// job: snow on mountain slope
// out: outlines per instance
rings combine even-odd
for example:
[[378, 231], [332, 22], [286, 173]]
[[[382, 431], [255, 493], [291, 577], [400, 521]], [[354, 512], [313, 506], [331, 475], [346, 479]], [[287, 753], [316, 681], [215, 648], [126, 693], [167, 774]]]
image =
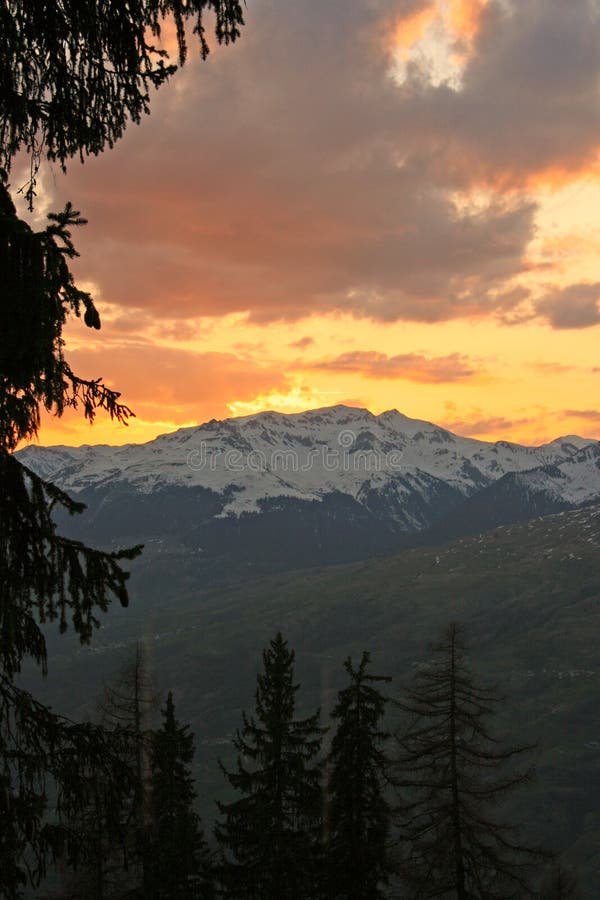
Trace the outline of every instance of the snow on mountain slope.
[[444, 492], [468, 498], [510, 472], [522, 472], [524, 481], [539, 489], [545, 480], [549, 489], [566, 502], [577, 504], [600, 496], [600, 444], [575, 436], [562, 437], [539, 447], [527, 447], [503, 441], [490, 443], [457, 436], [429, 422], [409, 418], [392, 409], [377, 416], [364, 409], [337, 406], [291, 415], [271, 412], [207, 423], [161, 436], [146, 444], [121, 446], [45, 447], [31, 446], [19, 452], [20, 461], [74, 494], [86, 489], [125, 484], [142, 494], [168, 487], [203, 487], [220, 494], [229, 493], [221, 516], [258, 511], [264, 501], [279, 498], [316, 501], [333, 492], [348, 495], [374, 512], [384, 505], [388, 514], [402, 521], [404, 530], [427, 527], [421, 507], [415, 513], [403, 509], [415, 496], [426, 502]]
[[600, 492], [600, 444], [594, 443], [583, 447], [554, 465], [540, 468], [520, 474], [519, 481], [524, 488], [531, 492], [542, 491], [555, 499], [575, 506], [595, 500]]

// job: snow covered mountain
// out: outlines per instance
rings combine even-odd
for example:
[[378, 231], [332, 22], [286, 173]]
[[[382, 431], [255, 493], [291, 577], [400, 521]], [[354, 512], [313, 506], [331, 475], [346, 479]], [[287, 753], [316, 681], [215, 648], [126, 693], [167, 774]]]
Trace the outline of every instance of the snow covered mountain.
[[435, 528], [453, 533], [459, 520], [470, 530], [478, 530], [480, 518], [491, 525], [569, 508], [600, 498], [600, 444], [572, 435], [538, 447], [527, 447], [503, 441], [488, 443], [458, 436], [429, 422], [408, 418], [394, 409], [377, 416], [364, 409], [338, 406], [291, 415], [269, 412], [182, 429], [138, 446], [29, 447], [19, 453], [20, 461], [89, 504], [84, 529], [103, 539], [129, 537], [141, 540], [166, 534], [205, 554], [227, 552], [233, 536], [249, 557], [270, 540], [274, 557], [286, 547], [293, 558], [309, 540], [319, 559], [353, 558], [395, 548], [400, 537]]

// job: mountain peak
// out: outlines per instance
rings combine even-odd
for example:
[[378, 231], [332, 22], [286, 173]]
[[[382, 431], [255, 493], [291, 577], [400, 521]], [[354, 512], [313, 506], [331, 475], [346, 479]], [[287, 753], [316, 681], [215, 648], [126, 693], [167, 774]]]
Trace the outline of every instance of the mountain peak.
[[223, 420], [242, 424], [255, 420], [273, 420], [284, 421], [321, 420], [325, 418], [331, 421], [341, 418], [348, 417], [373, 419], [375, 415], [365, 408], [346, 405], [341, 403], [298, 412], [286, 413], [266, 410], [244, 416], [233, 417]]
[[555, 439], [544, 446], [553, 446], [555, 447], [564, 445], [568, 447], [574, 447], [581, 449], [589, 445], [598, 443], [597, 439], [587, 438], [572, 434], [556, 437]]
[[[344, 528], [362, 522], [364, 540], [392, 540], [394, 534], [420, 532], [480, 496], [477, 516], [505, 513], [524, 517], [600, 499], [600, 445], [572, 435], [539, 447], [525, 447], [508, 441], [486, 442], [455, 435], [431, 422], [410, 418], [394, 409], [376, 415], [360, 407], [338, 404], [297, 413], [265, 411], [248, 416], [209, 421], [202, 425], [181, 429], [141, 445], [47, 448], [31, 447], [19, 452], [20, 460], [44, 477], [102, 507], [104, 496], [127, 497], [130, 505], [155, 504], [165, 521], [179, 518], [178, 507], [192, 510], [188, 531], [215, 529], [215, 536], [226, 518], [247, 522], [247, 515], [287, 510], [298, 528], [303, 520], [316, 541], [331, 533], [345, 543]], [[202, 547], [210, 540], [208, 535], [197, 543]]]

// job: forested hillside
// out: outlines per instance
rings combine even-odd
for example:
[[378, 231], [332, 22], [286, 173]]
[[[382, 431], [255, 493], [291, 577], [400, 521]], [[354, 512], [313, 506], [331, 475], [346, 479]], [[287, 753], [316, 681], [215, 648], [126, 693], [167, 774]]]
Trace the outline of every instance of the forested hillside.
[[262, 646], [279, 627], [296, 650], [300, 709], [331, 708], [342, 677], [341, 662], [348, 654], [358, 660], [363, 649], [371, 652], [376, 671], [393, 677], [392, 692], [399, 692], [415, 668], [428, 660], [430, 643], [449, 619], [464, 622], [469, 644], [469, 660], [485, 678], [497, 683], [506, 700], [499, 716], [500, 727], [514, 740], [540, 744], [536, 756], [539, 775], [534, 785], [515, 798], [514, 814], [525, 819], [534, 838], [566, 851], [592, 885], [600, 867], [597, 853], [599, 796], [596, 788], [600, 763], [600, 726], [597, 700], [600, 665], [596, 636], [600, 611], [600, 579], [597, 563], [600, 534], [600, 509], [591, 507], [464, 539], [432, 549], [413, 550], [382, 560], [243, 581], [220, 590], [190, 589], [180, 582], [176, 559], [161, 562], [162, 579], [138, 580], [130, 610], [111, 615], [88, 650], [58, 642], [49, 679], [39, 687], [60, 709], [82, 715], [90, 710], [102, 678], [112, 675], [132, 641], [144, 639], [157, 683], [174, 692], [179, 713], [196, 734], [197, 752], [194, 772], [198, 782], [199, 806], [206, 821], [211, 821], [223, 787], [217, 764], [219, 756], [229, 766], [233, 760], [232, 736], [239, 723], [240, 709], [250, 707]]

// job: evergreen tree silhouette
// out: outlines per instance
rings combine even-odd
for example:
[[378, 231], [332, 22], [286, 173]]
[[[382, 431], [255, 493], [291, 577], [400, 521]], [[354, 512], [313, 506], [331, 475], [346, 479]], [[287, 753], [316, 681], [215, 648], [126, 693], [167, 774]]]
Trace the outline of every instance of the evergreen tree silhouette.
[[382, 726], [388, 699], [377, 686], [390, 682], [391, 678], [369, 674], [370, 655], [364, 651], [359, 664], [355, 669], [350, 658], [343, 663], [350, 680], [348, 686], [339, 692], [337, 703], [330, 715], [337, 724], [328, 758], [330, 770], [328, 782], [328, 821], [326, 847], [327, 896], [333, 900], [377, 900], [386, 896], [384, 889], [389, 873], [388, 844], [391, 821], [391, 808], [385, 796], [389, 763], [385, 748], [390, 735]]
[[20, 463], [12, 454], [22, 440], [36, 438], [42, 408], [59, 416], [68, 407], [80, 407], [91, 422], [100, 408], [124, 424], [132, 413], [99, 378], [83, 379], [74, 373], [64, 355], [63, 329], [69, 316], [82, 316], [87, 327], [100, 329], [100, 317], [90, 295], [77, 288], [68, 264], [77, 255], [70, 230], [86, 222], [70, 203], [38, 233], [18, 216], [9, 192], [8, 173], [18, 152], [28, 153], [31, 167], [26, 196], [33, 207], [36, 174], [42, 157], [58, 161], [64, 170], [70, 157], [99, 153], [117, 141], [129, 120], [136, 122], [149, 110], [149, 88], [162, 85], [176, 69], [155, 46], [162, 22], [170, 18], [175, 25], [179, 64], [186, 59], [185, 24], [192, 18], [203, 56], [208, 50], [202, 16], [205, 9], [215, 11], [216, 40], [227, 43], [238, 36], [243, 14], [239, 0], [131, 0], [126, 4], [81, 0], [76, 5], [59, 2], [32, 3], [10, 0], [0, 5], [0, 168], [0, 482], [0, 836], [0, 896], [9, 900], [20, 898], [27, 884], [38, 884], [50, 859], [60, 854], [73, 861], [81, 851], [78, 835], [67, 825], [80, 809], [88, 807], [94, 779], [87, 777], [93, 768], [115, 788], [109, 795], [119, 808], [121, 793], [129, 790], [130, 774], [122, 765], [120, 737], [99, 727], [74, 723], [58, 716], [16, 685], [15, 677], [28, 657], [46, 671], [48, 660], [42, 624], [58, 620], [62, 632], [70, 625], [83, 642], [88, 642], [114, 597], [127, 606], [126, 573], [120, 564], [137, 556], [140, 547], [106, 554], [58, 534], [52, 513], [59, 507], [74, 515], [85, 507]]
[[515, 772], [512, 762], [533, 748], [529, 746], [518, 746], [502, 749], [487, 723], [500, 701], [495, 690], [479, 683], [468, 667], [461, 628], [452, 622], [445, 630], [439, 643], [434, 646], [434, 658], [431, 665], [416, 670], [412, 685], [398, 705], [407, 718], [406, 727], [399, 732], [395, 780], [400, 793], [399, 822], [404, 849], [401, 866], [405, 888], [413, 898], [453, 897], [457, 900], [515, 900], [534, 895], [527, 878], [531, 867], [549, 855], [520, 843], [515, 827], [505, 822], [492, 809], [511, 791], [527, 783], [533, 776], [533, 768]]
[[203, 834], [199, 817], [194, 809], [196, 794], [190, 768], [194, 755], [194, 739], [187, 725], [182, 725], [176, 720], [172, 692], [168, 693], [162, 727], [151, 734], [150, 751], [149, 807], [149, 837], [147, 851], [145, 899], [150, 900], [211, 900], [214, 896], [210, 856]]
[[[76, 835], [47, 820], [48, 799], [47, 782], [51, 777], [58, 811], [63, 815], [72, 813], [78, 790], [86, 796], [83, 780], [76, 789], [78, 775], [96, 755], [101, 772], [112, 759], [114, 764], [113, 784], [123, 776], [120, 760], [110, 750], [110, 737], [89, 726], [79, 727], [53, 714], [16, 685], [15, 678], [27, 657], [47, 671], [46, 639], [41, 624], [58, 620], [61, 632], [71, 624], [83, 643], [89, 642], [101, 612], [105, 612], [114, 596], [127, 605], [127, 575], [120, 562], [136, 557], [140, 548], [104, 553], [58, 534], [52, 511], [61, 507], [71, 513], [80, 512], [84, 506], [18, 462], [12, 452], [21, 440], [37, 433], [41, 405], [60, 413], [68, 405], [83, 403], [85, 415], [92, 419], [98, 406], [124, 422], [130, 411], [118, 403], [118, 394], [104, 387], [99, 381], [87, 382], [75, 377], [64, 359], [61, 332], [69, 310], [97, 318], [91, 298], [76, 289], [66, 261], [76, 255], [71, 239], [70, 226], [81, 223], [77, 213], [68, 206], [64, 214], [53, 216], [47, 230], [36, 234], [19, 220], [0, 176], [0, 282], [6, 290], [0, 309], [0, 535], [0, 816], [0, 896], [19, 897], [26, 882], [36, 883], [44, 872], [47, 859], [64, 849], [68, 855], [76, 855]], [[76, 752], [81, 755], [81, 766], [69, 769], [61, 763]]]
[[296, 694], [299, 688], [294, 682], [294, 654], [279, 632], [263, 652], [264, 672], [257, 677], [255, 716], [243, 715], [243, 724], [233, 741], [238, 754], [237, 768], [229, 773], [221, 764], [221, 769], [232, 787], [242, 796], [232, 802], [218, 804], [223, 820], [216, 825], [216, 835], [224, 852], [221, 875], [225, 897], [249, 900], [302, 900], [317, 896], [319, 872], [317, 864], [321, 806], [321, 768], [317, 760], [320, 751], [323, 729], [319, 727], [319, 712], [304, 719], [295, 719]]
[[243, 22], [241, 0], [130, 0], [125, 4], [115, 4], [109, 0], [78, 0], [75, 8], [56, 0], [41, 4], [9, 0], [0, 5], [0, 165], [9, 171], [12, 160], [20, 150], [28, 153], [32, 172], [27, 194], [30, 203], [35, 195], [35, 174], [43, 157], [59, 162], [64, 170], [67, 159], [100, 153], [107, 147], [112, 148], [122, 135], [129, 121], [137, 123], [150, 111], [150, 89], [162, 86], [178, 68], [167, 51], [157, 46], [165, 23], [174, 25], [178, 65], [184, 64], [187, 54], [186, 26], [191, 22], [204, 59], [209, 50], [203, 13], [214, 13], [214, 31], [217, 42], [227, 44], [236, 40]]

